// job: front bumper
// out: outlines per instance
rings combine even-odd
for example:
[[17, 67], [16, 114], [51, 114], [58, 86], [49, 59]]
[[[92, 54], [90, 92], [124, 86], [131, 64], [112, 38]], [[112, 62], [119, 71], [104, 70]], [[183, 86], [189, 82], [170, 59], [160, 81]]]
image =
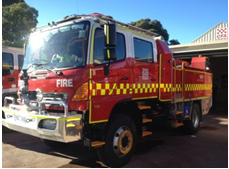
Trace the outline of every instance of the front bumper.
[[[35, 107], [16, 105], [14, 103], [14, 98], [6, 97], [4, 101], [5, 104], [3, 108], [2, 107], [3, 113], [2, 124], [6, 127], [13, 130], [27, 134], [45, 139], [61, 142], [70, 142], [82, 140], [82, 128], [83, 130], [82, 114], [68, 115], [68, 107], [66, 103], [62, 101], [44, 101], [40, 103], [40, 106]], [[64, 106], [64, 113], [60, 114], [54, 113], [48, 113], [42, 108], [46, 104], [56, 104]], [[7, 100], [11, 100], [12, 102], [8, 107]], [[49, 125], [49, 124], [50, 121], [54, 123]], [[52, 127], [46, 127], [52, 125]]]

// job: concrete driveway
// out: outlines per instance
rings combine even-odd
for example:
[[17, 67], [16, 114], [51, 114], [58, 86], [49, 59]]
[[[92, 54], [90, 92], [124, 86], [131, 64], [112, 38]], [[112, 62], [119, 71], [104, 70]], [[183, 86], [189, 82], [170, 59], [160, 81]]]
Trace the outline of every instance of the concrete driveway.
[[[185, 135], [182, 127], [175, 129], [167, 127], [155, 128], [153, 135], [149, 140], [145, 141], [143, 140], [138, 143], [135, 153], [130, 162], [123, 167], [128, 168], [144, 168], [148, 167], [153, 168], [203, 168], [201, 167], [210, 168], [228, 168], [228, 117], [227, 110], [216, 110], [210, 112], [208, 115], [204, 116], [204, 120], [201, 124], [200, 131], [195, 135]], [[40, 139], [17, 132], [2, 133], [2, 168], [58, 168], [56, 167], [64, 168], [97, 168], [106, 167], [99, 160], [95, 150], [90, 151], [80, 143], [72, 143], [63, 149], [54, 150], [44, 145]]]

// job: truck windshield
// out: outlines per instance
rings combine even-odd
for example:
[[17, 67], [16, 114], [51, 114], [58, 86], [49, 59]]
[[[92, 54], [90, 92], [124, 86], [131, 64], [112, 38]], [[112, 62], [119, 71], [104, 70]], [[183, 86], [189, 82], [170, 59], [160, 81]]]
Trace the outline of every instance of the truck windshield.
[[86, 63], [87, 47], [88, 42], [89, 22], [80, 22], [82, 23], [77, 23], [73, 25], [70, 25], [44, 31], [39, 31], [32, 34], [30, 36], [28, 44], [26, 48], [25, 61], [24, 59], [23, 69], [27, 69], [31, 71], [33, 70], [45, 68], [54, 69], [67, 69], [84, 67]]

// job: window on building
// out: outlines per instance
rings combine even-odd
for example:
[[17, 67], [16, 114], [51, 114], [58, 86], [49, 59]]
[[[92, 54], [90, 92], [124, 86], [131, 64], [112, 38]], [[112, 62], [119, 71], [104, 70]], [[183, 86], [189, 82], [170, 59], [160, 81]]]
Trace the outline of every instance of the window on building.
[[135, 59], [136, 61], [145, 62], [152, 63], [153, 61], [153, 49], [152, 44], [151, 42], [147, 42], [147, 41], [136, 38], [134, 38], [134, 49]]

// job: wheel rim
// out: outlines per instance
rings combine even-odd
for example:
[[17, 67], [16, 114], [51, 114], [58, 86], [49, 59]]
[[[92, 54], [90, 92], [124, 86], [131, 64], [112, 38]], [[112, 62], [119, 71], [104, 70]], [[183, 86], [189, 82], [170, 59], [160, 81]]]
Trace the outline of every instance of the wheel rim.
[[197, 110], [194, 110], [192, 114], [192, 121], [194, 128], [197, 128], [199, 123], [199, 119], [198, 112]]
[[131, 151], [133, 144], [133, 136], [131, 132], [128, 127], [124, 126], [123, 126], [119, 128], [116, 132], [114, 136], [113, 143], [113, 149], [115, 153], [118, 157], [121, 157], [127, 154]]

